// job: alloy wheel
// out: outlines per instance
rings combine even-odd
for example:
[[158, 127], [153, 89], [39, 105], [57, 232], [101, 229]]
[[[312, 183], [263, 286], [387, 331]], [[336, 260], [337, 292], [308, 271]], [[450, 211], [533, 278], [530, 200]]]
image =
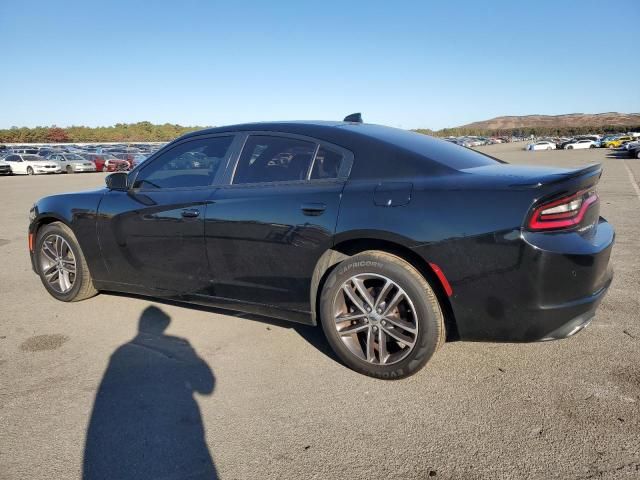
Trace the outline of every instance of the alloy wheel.
[[406, 358], [415, 347], [418, 335], [418, 324], [416, 310], [408, 294], [394, 281], [384, 276], [371, 273], [352, 275], [339, 289], [334, 300], [333, 308], [335, 323], [338, 335], [346, 347], [357, 357], [372, 364], [385, 365], [394, 364]]
[[44, 278], [52, 289], [59, 293], [67, 293], [72, 289], [76, 279], [76, 260], [72, 250], [69, 244], [62, 236], [55, 234], [51, 234], [44, 239], [42, 243], [40, 255], [40, 268]]

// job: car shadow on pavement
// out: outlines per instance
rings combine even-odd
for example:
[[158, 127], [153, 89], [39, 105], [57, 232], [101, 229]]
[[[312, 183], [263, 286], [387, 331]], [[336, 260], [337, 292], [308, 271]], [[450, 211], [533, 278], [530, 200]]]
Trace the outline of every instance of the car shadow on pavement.
[[112, 355], [96, 395], [86, 437], [83, 466], [83, 479], [147, 479], [170, 478], [209, 479], [217, 478], [217, 472], [205, 439], [205, 432], [200, 410], [194, 394], [212, 395], [215, 385], [215, 378], [209, 366], [195, 351], [186, 339], [164, 334], [171, 321], [170, 317], [158, 307], [150, 306], [140, 315], [138, 332], [133, 339], [119, 347]]
[[281, 328], [292, 329], [309, 344], [335, 362], [343, 365], [331, 348], [320, 326], [315, 326], [307, 325], [260, 315], [247, 313], [177, 301], [170, 299], [154, 297], [148, 297], [143, 295], [115, 292], [101, 292], [101, 294], [147, 300], [155, 303], [176, 306], [184, 308], [239, 318]]

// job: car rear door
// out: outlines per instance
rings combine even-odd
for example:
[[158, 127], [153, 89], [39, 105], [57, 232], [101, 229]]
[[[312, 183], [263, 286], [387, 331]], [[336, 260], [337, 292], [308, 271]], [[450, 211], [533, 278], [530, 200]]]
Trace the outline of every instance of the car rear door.
[[267, 305], [286, 310], [308, 312], [311, 280], [316, 263], [322, 254], [332, 246], [342, 191], [353, 160], [352, 152], [307, 137], [269, 132], [255, 132], [246, 136], [241, 154], [228, 173], [228, 184], [216, 190], [212, 203], [206, 211], [205, 239], [211, 274], [210, 295], [247, 304]]
[[[204, 245], [204, 220], [209, 201], [236, 145], [236, 136], [226, 134], [192, 137], [171, 146], [130, 175], [131, 188], [127, 191], [110, 191], [105, 194], [99, 206], [97, 230], [104, 263], [109, 273], [108, 281], [140, 287], [144, 290], [186, 293], [198, 293], [208, 284], [208, 267]], [[196, 168], [193, 164], [180, 161], [195, 155], [202, 159]]]

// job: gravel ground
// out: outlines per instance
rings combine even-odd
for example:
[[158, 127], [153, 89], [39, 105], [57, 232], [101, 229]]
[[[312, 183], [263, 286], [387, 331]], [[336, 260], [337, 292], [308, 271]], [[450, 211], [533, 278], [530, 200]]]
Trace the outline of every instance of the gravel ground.
[[[640, 161], [618, 159], [604, 150], [524, 152], [521, 144], [486, 146], [483, 150], [513, 163], [576, 166], [603, 161], [606, 170], [600, 183], [602, 213], [617, 229], [617, 241], [613, 255], [615, 280], [590, 327], [568, 340], [534, 344], [448, 343], [418, 375], [395, 383], [375, 380], [353, 373], [334, 359], [318, 330], [214, 310], [154, 302], [149, 299], [104, 294], [77, 304], [62, 304], [49, 297], [30, 268], [25, 239], [29, 206], [40, 196], [102, 185], [104, 174], [0, 178], [0, 253], [4, 264], [0, 270], [0, 479], [141, 478], [195, 478], [254, 479], [349, 478], [458, 478], [587, 479], [640, 478], [640, 189]], [[139, 320], [169, 324], [164, 335], [152, 337], [138, 331]]]

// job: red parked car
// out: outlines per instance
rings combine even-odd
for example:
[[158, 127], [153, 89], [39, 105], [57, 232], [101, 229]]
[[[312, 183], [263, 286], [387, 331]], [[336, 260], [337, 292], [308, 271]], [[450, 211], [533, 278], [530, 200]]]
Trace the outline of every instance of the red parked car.
[[130, 164], [128, 161], [119, 159], [110, 154], [85, 153], [81, 156], [95, 163], [97, 171], [115, 172], [116, 171], [126, 171], [130, 169]]

